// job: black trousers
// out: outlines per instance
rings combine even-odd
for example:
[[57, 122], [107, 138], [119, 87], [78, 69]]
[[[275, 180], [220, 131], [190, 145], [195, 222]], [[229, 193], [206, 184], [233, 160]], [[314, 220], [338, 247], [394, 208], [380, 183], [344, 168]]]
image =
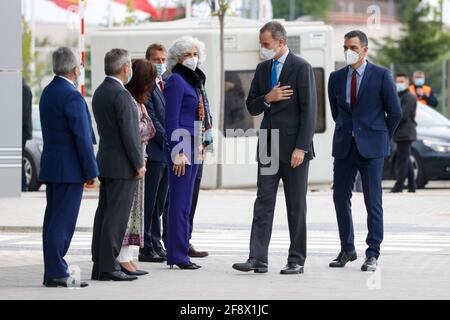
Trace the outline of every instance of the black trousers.
[[201, 182], [202, 178], [203, 168], [203, 162], [201, 162], [198, 166], [198, 170], [195, 182], [193, 196], [189, 220], [190, 218], [190, 230], [189, 239], [191, 239], [193, 230], [194, 218], [197, 206], [199, 195]]
[[92, 259], [94, 263], [93, 270], [94, 275], [104, 272], [120, 271], [120, 265], [116, 259], [119, 254], [127, 227], [131, 211], [133, 198], [137, 185], [137, 180], [120, 180], [116, 179], [100, 178], [100, 189], [99, 202], [94, 221], [92, 247]]
[[280, 180], [283, 181], [288, 220], [290, 239], [288, 262], [304, 265], [307, 253], [306, 245], [307, 239], [306, 220], [307, 206], [306, 201], [309, 161], [305, 159], [302, 165], [294, 169], [288, 164], [280, 162], [277, 174], [267, 175], [261, 174], [261, 164], [258, 165], [257, 197], [254, 206], [254, 213], [251, 232], [249, 258], [255, 258], [266, 263], [268, 262], [268, 249], [271, 237], [275, 205]]
[[161, 221], [161, 216], [166, 221], [167, 210], [166, 203], [168, 192], [168, 177], [169, 173], [167, 164], [163, 162], [148, 161], [146, 166], [147, 170], [145, 180], [144, 216], [144, 248], [140, 248], [140, 252], [151, 251], [158, 249], [163, 249], [161, 242], [162, 238]]
[[415, 182], [413, 169], [412, 164], [410, 158], [412, 141], [401, 141], [397, 143], [396, 160], [395, 168], [396, 178], [396, 182], [394, 186], [394, 190], [403, 190], [404, 186], [405, 180], [408, 179], [408, 187], [415, 189]]

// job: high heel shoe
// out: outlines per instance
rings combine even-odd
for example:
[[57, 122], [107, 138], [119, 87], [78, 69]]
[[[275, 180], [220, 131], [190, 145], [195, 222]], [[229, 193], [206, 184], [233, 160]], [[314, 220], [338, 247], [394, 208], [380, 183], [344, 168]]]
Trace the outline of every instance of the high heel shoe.
[[141, 270], [131, 271], [122, 266], [121, 267], [121, 271], [127, 275], [134, 276], [138, 276], [147, 275], [148, 273], [148, 272]]
[[[174, 264], [179, 268], [185, 270], [195, 270], [201, 268], [201, 266], [196, 264], [192, 262], [190, 262], [186, 263]], [[173, 266], [175, 265], [169, 265], [170, 269], [173, 269]]]

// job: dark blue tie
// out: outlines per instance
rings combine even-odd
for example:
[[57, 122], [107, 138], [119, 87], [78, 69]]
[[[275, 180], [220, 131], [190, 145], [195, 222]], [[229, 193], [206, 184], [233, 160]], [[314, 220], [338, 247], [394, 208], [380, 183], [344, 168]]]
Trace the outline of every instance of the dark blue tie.
[[277, 60], [274, 60], [273, 62], [272, 69], [271, 80], [271, 84], [272, 88], [276, 86], [278, 82], [277, 70], [277, 66], [281, 63]]

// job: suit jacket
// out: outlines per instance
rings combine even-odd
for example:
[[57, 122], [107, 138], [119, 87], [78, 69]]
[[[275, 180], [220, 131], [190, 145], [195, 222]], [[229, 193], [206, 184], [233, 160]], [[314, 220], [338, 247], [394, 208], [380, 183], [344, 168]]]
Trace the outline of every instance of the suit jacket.
[[86, 103], [84, 99], [74, 86], [64, 79], [56, 76], [52, 81], [44, 90], [41, 97], [39, 106], [43, 140], [43, 152], [41, 157], [40, 178], [41, 182], [58, 183], [83, 183], [98, 176], [98, 169], [94, 154], [93, 145], [94, 140], [90, 114]]
[[[182, 75], [174, 71], [171, 76], [167, 79], [164, 91], [164, 95], [166, 103], [165, 125], [167, 144], [167, 152], [171, 152], [173, 148], [184, 140], [180, 137], [173, 140], [171, 138], [174, 131], [178, 129], [184, 129], [192, 138], [195, 134], [194, 130], [195, 126], [195, 122], [198, 118], [198, 105], [199, 99], [195, 88], [184, 79]], [[185, 144], [182, 149], [186, 148]], [[186, 152], [190, 153], [187, 149]]]
[[164, 154], [164, 150], [166, 142], [165, 133], [165, 108], [166, 102], [163, 94], [157, 86], [155, 86], [154, 90], [150, 93], [146, 106], [147, 111], [156, 129], [156, 133], [154, 137], [150, 139], [147, 145], [146, 149], [149, 161], [162, 162], [167, 162]]
[[408, 91], [403, 91], [405, 92], [400, 93], [400, 98], [403, 115], [397, 129], [394, 134], [394, 142], [407, 141], [413, 141], [417, 140], [417, 134], [415, 118], [416, 114], [417, 104], [417, 98], [413, 94]]
[[389, 142], [402, 116], [400, 104], [393, 79], [388, 70], [368, 62], [358, 93], [354, 112], [350, 111], [350, 106], [346, 101], [346, 89], [348, 66], [331, 73], [329, 80], [328, 92], [332, 116], [336, 124], [333, 140], [333, 157], [341, 159], [345, 158], [350, 150], [353, 135], [358, 149], [361, 155], [366, 158], [376, 158], [388, 156], [390, 152]]
[[[268, 130], [279, 129], [279, 161], [285, 163], [290, 163], [291, 159], [292, 153], [296, 148], [307, 151], [305, 158], [310, 160], [314, 157], [313, 138], [316, 126], [317, 104], [317, 98], [315, 78], [311, 65], [306, 61], [290, 52], [287, 57], [280, 76], [279, 81], [282, 86], [290, 85], [294, 92], [292, 99], [273, 103], [272, 103], [269, 109], [264, 102], [265, 95], [271, 91], [271, 80], [272, 60], [264, 61], [257, 66], [254, 78], [246, 102], [247, 108], [251, 115], [255, 116], [265, 113], [260, 128]], [[258, 144], [259, 148], [262, 146], [260, 136]], [[264, 154], [265, 150], [259, 150], [258, 155], [259, 160], [259, 153]]]
[[144, 166], [144, 162], [143, 151], [139, 129], [138, 111], [130, 93], [116, 80], [108, 77], [102, 83], [95, 91], [92, 102], [94, 115], [97, 125], [100, 138], [97, 160], [100, 171], [100, 177], [114, 179], [134, 179], [138, 170]]
[[30, 88], [23, 79], [22, 94], [22, 141], [25, 142], [32, 139], [32, 102], [32, 93]]

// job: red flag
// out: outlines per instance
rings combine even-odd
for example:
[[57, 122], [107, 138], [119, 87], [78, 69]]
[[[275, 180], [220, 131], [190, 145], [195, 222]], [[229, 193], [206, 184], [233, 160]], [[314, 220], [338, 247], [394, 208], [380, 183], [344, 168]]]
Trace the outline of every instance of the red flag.
[[[131, 0], [132, 6], [135, 10], [137, 10], [145, 12], [151, 15], [153, 19], [158, 19], [160, 18], [160, 14], [156, 8], [152, 5], [151, 5], [149, 1], [145, 0]], [[114, 0], [114, 1], [122, 4], [127, 5], [128, 1], [129, 0]]]
[[78, 12], [78, 0], [51, 0], [51, 2], [52, 2], [59, 7], [73, 12]]

